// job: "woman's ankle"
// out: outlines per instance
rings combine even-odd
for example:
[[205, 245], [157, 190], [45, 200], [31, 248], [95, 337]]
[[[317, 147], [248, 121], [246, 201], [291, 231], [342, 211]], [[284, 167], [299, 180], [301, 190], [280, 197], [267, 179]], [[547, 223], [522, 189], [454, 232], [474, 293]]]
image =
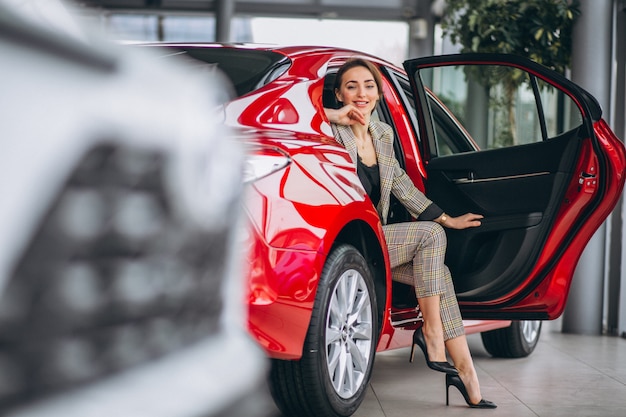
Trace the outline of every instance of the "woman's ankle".
[[432, 361], [447, 361], [446, 353], [445, 344], [443, 336], [443, 329], [437, 329], [436, 327], [428, 326], [424, 322], [423, 332], [429, 354], [429, 359]]
[[475, 404], [479, 402], [482, 398], [480, 387], [476, 371], [472, 368], [468, 369], [456, 368], [459, 369], [459, 376], [463, 382], [467, 390], [470, 397], [471, 402]]

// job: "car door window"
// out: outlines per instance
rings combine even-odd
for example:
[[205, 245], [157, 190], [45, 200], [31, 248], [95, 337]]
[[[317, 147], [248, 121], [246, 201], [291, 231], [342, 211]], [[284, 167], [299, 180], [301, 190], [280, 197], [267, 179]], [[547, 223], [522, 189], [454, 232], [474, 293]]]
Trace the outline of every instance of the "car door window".
[[[419, 144], [424, 153], [428, 154], [432, 153], [439, 156], [472, 151], [478, 149], [467, 132], [462, 127], [453, 114], [434, 96], [431, 93], [428, 97], [429, 104], [432, 110], [433, 124], [436, 134], [437, 139], [435, 152], [431, 152], [423, 147], [421, 143]], [[392, 70], [388, 70], [390, 79], [401, 98], [406, 113], [410, 119], [417, 137], [418, 127], [418, 122], [416, 117], [417, 111], [414, 98], [409, 79], [403, 74]]]
[[458, 135], [448, 135], [449, 129], [443, 122], [450, 123], [450, 118], [437, 118], [437, 113], [448, 112], [463, 126], [479, 150], [510, 147], [538, 142], [556, 137], [581, 125], [582, 119], [580, 112], [569, 96], [524, 71], [517, 68], [492, 65], [467, 65], [465, 66], [450, 66], [421, 69], [421, 78], [424, 85], [438, 100], [431, 97], [431, 102], [434, 131], [434, 145], [438, 155], [442, 155], [467, 151], [467, 149], [453, 145], [452, 139]]

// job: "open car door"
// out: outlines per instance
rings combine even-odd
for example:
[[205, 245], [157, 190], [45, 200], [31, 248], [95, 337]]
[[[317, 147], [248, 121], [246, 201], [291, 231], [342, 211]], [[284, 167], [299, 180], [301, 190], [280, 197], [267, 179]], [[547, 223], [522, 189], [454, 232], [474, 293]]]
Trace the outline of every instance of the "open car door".
[[468, 212], [485, 215], [481, 227], [459, 231], [448, 229], [448, 248], [446, 262], [451, 270], [464, 318], [509, 319], [555, 319], [562, 313], [577, 262], [586, 244], [617, 203], [624, 184], [625, 155], [624, 147], [601, 118], [601, 108], [590, 94], [557, 73], [522, 57], [492, 54], [463, 54], [408, 60], [404, 64], [414, 91], [422, 152], [427, 167], [426, 194], [449, 214], [455, 216]]

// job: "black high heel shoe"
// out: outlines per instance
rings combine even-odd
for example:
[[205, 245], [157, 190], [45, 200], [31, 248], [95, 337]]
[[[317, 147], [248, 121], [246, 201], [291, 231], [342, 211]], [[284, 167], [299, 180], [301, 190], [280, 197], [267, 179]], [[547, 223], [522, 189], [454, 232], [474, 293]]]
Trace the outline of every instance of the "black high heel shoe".
[[424, 354], [426, 362], [428, 367], [436, 371], [442, 372], [448, 375], [458, 375], [458, 370], [452, 365], [446, 361], [430, 361], [427, 350], [427, 348], [423, 333], [422, 327], [421, 327], [414, 331], [413, 338], [413, 344], [411, 349], [410, 358], [410, 362], [413, 362], [415, 346], [417, 344], [422, 350]]
[[497, 408], [496, 404], [490, 401], [483, 399], [481, 399], [478, 403], [474, 404], [470, 402], [470, 398], [464, 383], [458, 375], [454, 375], [446, 374], [446, 406], [450, 405], [449, 404], [449, 386], [454, 386], [460, 391], [464, 398], [466, 403], [470, 408], [474, 408], [491, 409]]

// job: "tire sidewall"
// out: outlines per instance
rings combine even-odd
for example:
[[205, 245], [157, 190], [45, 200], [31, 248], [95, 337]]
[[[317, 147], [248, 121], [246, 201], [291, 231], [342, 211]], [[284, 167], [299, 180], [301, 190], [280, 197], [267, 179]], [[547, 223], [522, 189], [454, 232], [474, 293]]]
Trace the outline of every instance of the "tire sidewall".
[[513, 321], [509, 327], [493, 330], [481, 333], [483, 344], [486, 350], [494, 357], [511, 358], [519, 358], [526, 357], [532, 353], [537, 345], [541, 334], [541, 321], [539, 323], [534, 340], [528, 341], [524, 336], [524, 321]]
[[517, 332], [519, 338], [520, 344], [525, 352], [526, 352], [526, 356], [530, 355], [534, 350], [539, 340], [540, 336], [541, 329], [541, 325], [539, 325], [535, 338], [531, 341], [527, 340], [524, 335], [524, 321], [517, 321], [512, 324], [512, 330], [514, 329], [515, 332]]
[[[303, 358], [312, 361], [320, 378], [322, 392], [320, 400], [326, 403], [333, 415], [348, 416], [354, 413], [362, 401], [371, 376], [377, 343], [378, 323], [377, 307], [373, 279], [366, 262], [362, 255], [353, 247], [349, 245], [342, 245], [335, 250], [324, 268], [318, 288], [312, 320], [306, 340]], [[327, 314], [331, 299], [340, 278], [344, 272], [351, 269], [358, 271], [364, 279], [370, 298], [372, 322], [372, 345], [370, 349], [368, 365], [363, 382], [354, 395], [347, 399], [339, 396], [333, 387], [327, 364], [326, 342], [325, 338]]]

